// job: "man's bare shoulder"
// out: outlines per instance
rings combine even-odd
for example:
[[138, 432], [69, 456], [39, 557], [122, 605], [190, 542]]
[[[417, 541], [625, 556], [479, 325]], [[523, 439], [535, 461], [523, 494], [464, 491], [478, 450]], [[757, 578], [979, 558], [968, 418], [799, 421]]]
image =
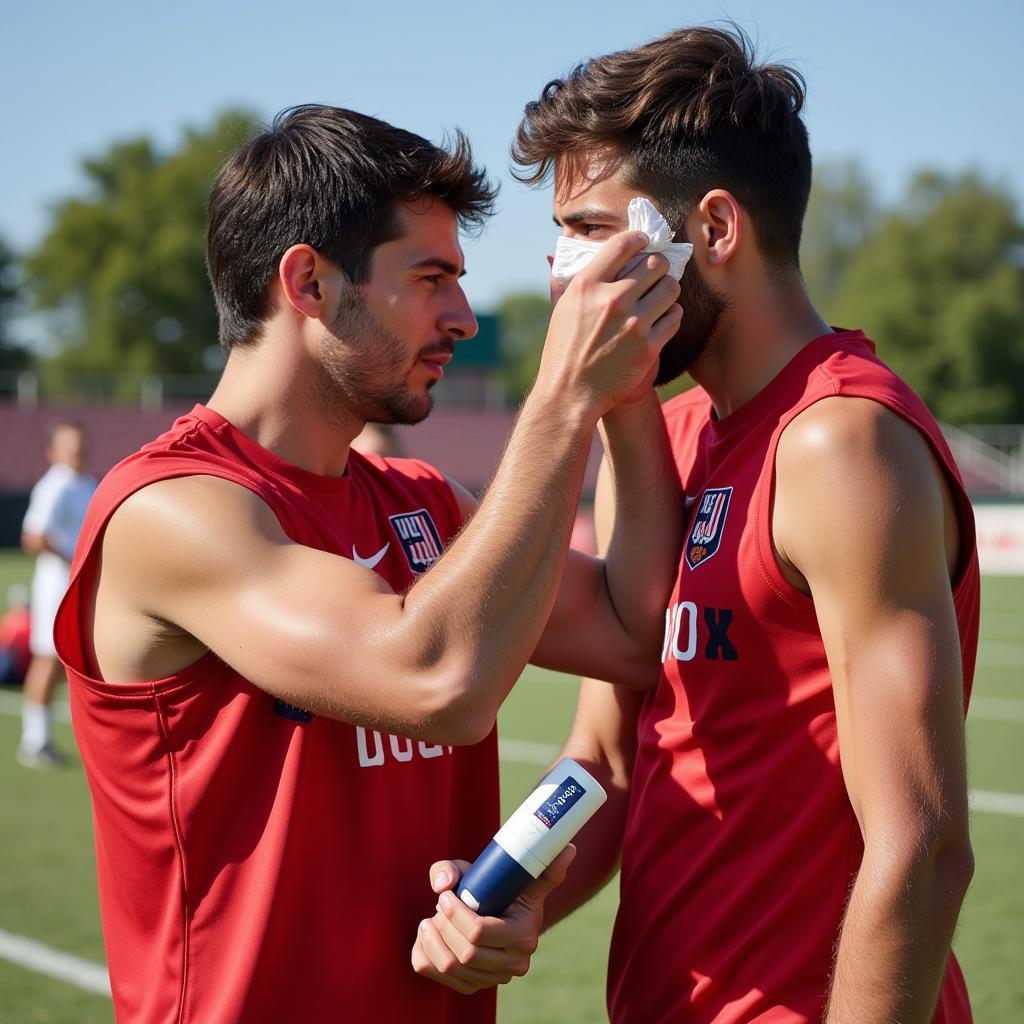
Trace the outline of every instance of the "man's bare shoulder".
[[809, 474], [820, 479], [822, 473], [829, 477], [837, 477], [845, 472], [870, 471], [881, 464], [928, 462], [929, 444], [914, 425], [886, 406], [867, 398], [834, 396], [820, 400], [796, 416], [783, 432], [779, 441], [776, 461], [779, 472], [796, 481]]
[[776, 547], [783, 560], [806, 576], [817, 567], [869, 566], [899, 572], [904, 562], [919, 560], [934, 550], [941, 560], [944, 549], [955, 560], [955, 530], [943, 541], [943, 523], [952, 516], [947, 485], [930, 445], [916, 427], [897, 413], [869, 399], [836, 396], [818, 402], [795, 418], [783, 433], [778, 445], [772, 532]]
[[123, 566], [137, 577], [146, 577], [146, 570], [175, 579], [190, 578], [237, 565], [237, 559], [263, 542], [288, 542], [274, 513], [260, 497], [243, 486], [218, 477], [196, 475], [166, 479], [148, 485], [131, 494], [113, 513], [106, 527], [103, 542], [104, 574]]

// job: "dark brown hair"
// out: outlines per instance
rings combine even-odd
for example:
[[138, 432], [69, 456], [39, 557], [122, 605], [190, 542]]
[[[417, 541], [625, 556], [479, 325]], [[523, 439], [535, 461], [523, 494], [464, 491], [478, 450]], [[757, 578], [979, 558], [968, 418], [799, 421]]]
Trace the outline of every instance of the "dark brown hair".
[[651, 194], [675, 228], [710, 189], [723, 188], [733, 193], [752, 218], [762, 253], [773, 258], [796, 263], [811, 179], [811, 160], [806, 129], [799, 116], [806, 87], [800, 72], [781, 64], [756, 66], [753, 44], [743, 31], [734, 25], [727, 29], [705, 27], [683, 28], [645, 45], [582, 62], [565, 78], [548, 82], [538, 100], [527, 105], [512, 148], [512, 158], [522, 169], [516, 176], [525, 183], [540, 184], [548, 178], [559, 161], [573, 179], [591, 155], [605, 153], [610, 161], [605, 172], [624, 168], [630, 183]]
[[419, 136], [372, 117], [332, 106], [302, 105], [279, 112], [270, 127], [260, 132], [226, 162], [214, 183], [210, 198], [207, 233], [207, 264], [219, 315], [219, 340], [224, 347], [255, 341], [267, 312], [268, 289], [284, 252], [294, 244], [306, 243], [340, 267], [355, 285], [368, 278], [373, 248], [397, 236], [395, 205], [429, 195], [448, 204], [464, 229], [479, 228], [492, 212], [496, 189], [491, 187], [482, 169], [474, 165], [468, 140], [458, 130], [450, 148], [436, 146]]

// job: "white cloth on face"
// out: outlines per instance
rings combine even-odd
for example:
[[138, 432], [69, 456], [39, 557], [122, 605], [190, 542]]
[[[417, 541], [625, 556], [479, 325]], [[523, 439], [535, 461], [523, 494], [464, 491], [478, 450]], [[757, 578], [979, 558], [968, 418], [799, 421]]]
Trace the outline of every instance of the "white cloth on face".
[[[651, 253], [661, 253], [669, 262], [669, 274], [679, 281], [694, 248], [691, 243], [673, 243], [673, 231], [655, 206], [647, 198], [635, 197], [630, 202], [628, 208], [629, 230], [640, 230], [648, 235], [649, 245], [628, 263], [620, 276], [624, 276]], [[567, 285], [593, 258], [605, 243], [560, 236], [556, 243], [552, 272], [556, 280]]]
[[45, 551], [37, 556], [31, 590], [31, 624], [30, 647], [33, 654], [54, 657], [53, 626], [56, 612], [69, 583], [70, 562], [89, 502], [96, 487], [96, 479], [64, 465], [54, 464], [33, 488], [22, 528], [28, 533], [44, 536], [52, 547], [61, 554]]

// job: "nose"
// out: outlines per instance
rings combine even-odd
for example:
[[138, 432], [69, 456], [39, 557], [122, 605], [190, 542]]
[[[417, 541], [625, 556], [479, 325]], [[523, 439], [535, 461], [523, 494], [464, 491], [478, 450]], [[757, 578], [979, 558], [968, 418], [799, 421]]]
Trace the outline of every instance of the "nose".
[[455, 340], [468, 340], [474, 337], [478, 332], [478, 323], [461, 285], [456, 284], [452, 302], [442, 315], [439, 322], [439, 328], [447, 336]]

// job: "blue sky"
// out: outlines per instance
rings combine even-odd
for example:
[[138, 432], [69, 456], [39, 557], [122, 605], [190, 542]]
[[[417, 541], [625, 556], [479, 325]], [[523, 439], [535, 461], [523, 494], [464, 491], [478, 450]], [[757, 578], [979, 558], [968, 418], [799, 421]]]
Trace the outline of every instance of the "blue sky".
[[1019, 56], [1024, 29], [1023, 0], [907, 0], [644, 3], [519, 2], [514, 4], [378, 2], [314, 5], [186, 0], [156, 5], [120, 2], [5, 4], [0, 65], [4, 151], [0, 166], [0, 234], [18, 249], [30, 247], [44, 234], [53, 202], [84, 187], [79, 162], [115, 140], [146, 134], [171, 147], [185, 125], [203, 126], [225, 105], [244, 105], [267, 117], [288, 104], [315, 101], [354, 107], [435, 139], [456, 124], [469, 134], [479, 159], [503, 182], [498, 214], [480, 240], [467, 243], [467, 293], [484, 312], [509, 290], [546, 288], [546, 255], [555, 242], [548, 193], [529, 191], [509, 178], [507, 148], [525, 102], [535, 97], [544, 83], [587, 56], [636, 45], [674, 27], [731, 17], [757, 38], [763, 55], [793, 63], [807, 77], [809, 96], [806, 117], [817, 162], [859, 157], [885, 200], [896, 201], [911, 171], [924, 165], [952, 171], [975, 167], [1024, 198], [1024, 124]]

